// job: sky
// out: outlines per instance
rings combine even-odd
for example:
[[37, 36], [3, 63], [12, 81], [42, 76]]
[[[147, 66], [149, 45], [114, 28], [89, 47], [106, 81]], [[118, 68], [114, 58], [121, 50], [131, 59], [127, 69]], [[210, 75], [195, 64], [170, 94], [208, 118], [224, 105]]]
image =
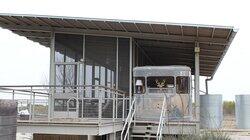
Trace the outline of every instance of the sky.
[[[234, 96], [238, 94], [250, 94], [250, 85], [248, 79], [250, 79], [250, 75], [248, 75], [250, 68], [250, 49], [249, 44], [250, 34], [250, 19], [249, 15], [250, 11], [248, 0], [161, 0], [77, 0], [69, 0], [71, 1], [55, 0], [2, 0], [0, 3], [0, 13], [31, 14], [81, 17], [100, 18], [135, 20], [186, 23], [218, 25], [233, 26], [239, 30], [235, 38], [215, 75], [214, 79], [209, 84], [209, 94], [222, 94], [224, 100], [234, 100]], [[46, 84], [48, 80], [49, 66], [49, 49], [45, 47], [14, 34], [9, 31], [0, 28], [0, 85], [31, 84]], [[204, 76], [201, 80], [201, 89], [205, 91], [204, 80]]]

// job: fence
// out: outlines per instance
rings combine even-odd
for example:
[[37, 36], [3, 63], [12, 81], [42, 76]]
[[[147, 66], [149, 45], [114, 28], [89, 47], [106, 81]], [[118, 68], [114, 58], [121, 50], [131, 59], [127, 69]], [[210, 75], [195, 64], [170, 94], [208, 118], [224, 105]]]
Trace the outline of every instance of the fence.
[[27, 85], [23, 86], [0, 86], [0, 93], [5, 93], [11, 95], [12, 100], [16, 100], [18, 103], [18, 116], [19, 120], [34, 121], [76, 121], [81, 122], [86, 121], [91, 119], [100, 122], [107, 120], [111, 121], [124, 120], [127, 115], [127, 111], [128, 103], [129, 99], [125, 96], [128, 94], [120, 90], [112, 89], [107, 87], [96, 85], [76, 85], [70, 86], [34, 85]]

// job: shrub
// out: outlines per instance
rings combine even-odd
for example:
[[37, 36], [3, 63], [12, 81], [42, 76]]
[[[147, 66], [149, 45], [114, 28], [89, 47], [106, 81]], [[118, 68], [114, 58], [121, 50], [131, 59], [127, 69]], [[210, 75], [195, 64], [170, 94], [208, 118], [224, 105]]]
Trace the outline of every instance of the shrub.
[[223, 111], [224, 115], [234, 115], [235, 113], [235, 102], [233, 101], [224, 101], [223, 104]]

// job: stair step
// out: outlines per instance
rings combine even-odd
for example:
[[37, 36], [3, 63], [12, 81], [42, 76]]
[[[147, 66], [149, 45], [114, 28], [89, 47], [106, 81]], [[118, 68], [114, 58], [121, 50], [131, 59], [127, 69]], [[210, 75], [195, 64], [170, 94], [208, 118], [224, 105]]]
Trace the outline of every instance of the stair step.
[[151, 134], [156, 134], [157, 132], [157, 130], [158, 126], [153, 126], [149, 128], [146, 126], [139, 126], [135, 125], [137, 126], [133, 126], [132, 131], [134, 133], [143, 133], [143, 134], [147, 132], [149, 132]]
[[144, 138], [156, 138], [156, 136], [148, 135], [144, 135], [135, 134], [131, 135], [131, 137]]

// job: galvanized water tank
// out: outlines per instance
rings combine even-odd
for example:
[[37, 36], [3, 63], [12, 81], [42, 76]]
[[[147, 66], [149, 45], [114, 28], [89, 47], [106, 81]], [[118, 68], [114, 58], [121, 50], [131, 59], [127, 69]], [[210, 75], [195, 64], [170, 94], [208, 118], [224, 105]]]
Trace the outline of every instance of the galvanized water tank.
[[235, 104], [236, 121], [236, 124], [237, 128], [244, 129], [250, 129], [250, 95], [236, 95], [235, 98], [236, 103]]
[[222, 95], [216, 94], [210, 94], [206, 95], [200, 95], [200, 124], [201, 128], [208, 129], [217, 129], [222, 127], [223, 115], [223, 108], [222, 99]]
[[0, 100], [0, 140], [16, 140], [16, 126], [17, 110], [17, 106], [16, 102], [15, 102], [11, 100]]

